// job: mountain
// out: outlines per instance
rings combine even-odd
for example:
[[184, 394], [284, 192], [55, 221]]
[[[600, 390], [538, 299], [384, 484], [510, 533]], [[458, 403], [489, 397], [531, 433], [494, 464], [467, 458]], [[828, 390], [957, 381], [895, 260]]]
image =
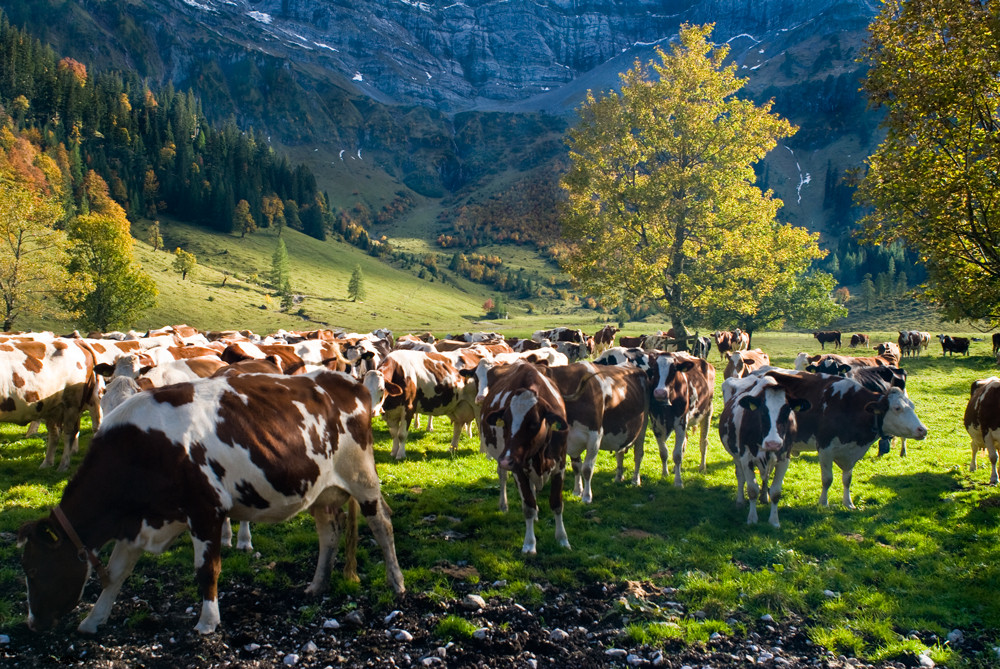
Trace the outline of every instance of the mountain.
[[33, 0], [0, 2], [11, 21], [89, 66], [133, 69], [154, 84], [194, 90], [214, 119], [234, 117], [241, 126], [263, 130], [276, 145], [308, 157], [320, 182], [330, 186], [335, 203], [347, 208], [358, 198], [377, 208], [402, 187], [431, 199], [441, 211], [505, 190], [542, 170], [552, 172], [565, 152], [561, 135], [586, 91], [614, 88], [618, 73], [670, 44], [681, 24], [715, 22], [714, 40], [727, 44], [754, 100], [775, 99], [775, 110], [801, 127], [796, 135], [774, 150], [759, 170], [760, 181], [785, 201], [781, 218], [836, 237], [852, 220], [850, 189], [841, 178], [845, 170], [859, 165], [877, 141], [878, 114], [868, 110], [859, 89], [862, 66], [857, 62], [868, 24], [879, 8], [875, 0], [428, 0]]

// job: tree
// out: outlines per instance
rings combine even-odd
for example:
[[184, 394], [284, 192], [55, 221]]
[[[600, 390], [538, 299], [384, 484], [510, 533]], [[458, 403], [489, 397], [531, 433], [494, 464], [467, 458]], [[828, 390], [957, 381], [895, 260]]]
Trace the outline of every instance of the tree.
[[78, 216], [69, 223], [67, 233], [72, 244], [69, 271], [87, 276], [93, 288], [88, 291], [63, 296], [65, 306], [80, 313], [79, 323], [82, 328], [103, 331], [131, 327], [142, 313], [153, 305], [158, 292], [154, 282], [135, 261], [129, 223], [122, 208], [108, 196], [106, 183], [92, 170], [85, 178], [85, 187], [90, 213]]
[[158, 251], [163, 245], [163, 238], [161, 234], [159, 220], [153, 221], [148, 230], [148, 241], [154, 251]]
[[255, 232], [257, 229], [256, 223], [250, 210], [249, 204], [245, 199], [241, 199], [236, 206], [233, 215], [233, 229], [240, 230], [242, 239], [246, 234]]
[[284, 209], [284, 204], [276, 194], [272, 193], [262, 197], [261, 210], [268, 227], [277, 227], [279, 237], [285, 224]]
[[886, 0], [870, 28], [871, 38], [866, 53], [870, 68], [864, 85], [873, 104], [886, 106], [885, 139], [867, 160], [867, 171], [858, 192], [858, 200], [872, 208], [863, 220], [866, 240], [875, 244], [902, 240], [919, 253], [927, 268], [927, 290], [923, 296], [940, 304], [949, 318], [980, 318], [1000, 325], [1000, 141], [1000, 15], [992, 4], [959, 0]]
[[269, 278], [270, 282], [280, 295], [290, 295], [292, 291], [290, 280], [290, 262], [285, 243], [283, 239], [279, 237], [277, 246], [272, 256], [272, 261], [271, 272]]
[[185, 280], [188, 273], [192, 273], [197, 263], [196, 255], [177, 247], [174, 252], [174, 259], [172, 265], [175, 270], [182, 274], [182, 280]]
[[758, 106], [735, 95], [745, 82], [735, 76], [736, 63], [726, 66], [727, 46], [713, 47], [708, 40], [712, 26], [694, 27], [685, 24], [670, 55], [658, 50], [659, 62], [639, 63], [623, 75], [620, 93], [610, 92], [597, 100], [589, 91], [577, 125], [569, 133], [571, 165], [561, 184], [569, 196], [562, 222], [563, 234], [575, 244], [563, 265], [581, 289], [612, 308], [624, 301], [654, 303], [666, 314], [679, 336], [686, 335], [688, 322], [704, 317], [708, 307], [734, 305], [762, 291], [752, 280], [733, 282], [733, 275], [765, 281], [778, 270], [768, 246], [778, 227], [773, 223], [781, 201], [756, 187], [753, 164], [796, 129], [771, 111], [772, 102]]
[[860, 285], [860, 297], [865, 306], [865, 311], [870, 311], [876, 297], [876, 288], [871, 276], [871, 274], [865, 274]]
[[360, 264], [356, 264], [349, 281], [348, 288], [348, 297], [353, 301], [364, 301], [366, 294], [364, 279]]
[[67, 270], [69, 243], [64, 232], [56, 229], [53, 225], [64, 216], [59, 207], [26, 187], [4, 178], [0, 186], [0, 294], [3, 332], [10, 331], [18, 317], [26, 314], [39, 315], [63, 315], [57, 307], [58, 302], [52, 298], [72, 293], [76, 294], [88, 288], [86, 278], [80, 275], [71, 275]]

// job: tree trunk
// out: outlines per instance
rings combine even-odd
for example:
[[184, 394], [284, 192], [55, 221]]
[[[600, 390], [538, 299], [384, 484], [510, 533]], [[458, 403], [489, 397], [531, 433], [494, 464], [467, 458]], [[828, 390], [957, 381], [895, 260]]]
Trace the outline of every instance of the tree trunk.
[[682, 316], [675, 314], [671, 318], [671, 325], [674, 332], [674, 339], [678, 341], [677, 347], [679, 351], [685, 351], [689, 350], [687, 338], [688, 338], [688, 331]]

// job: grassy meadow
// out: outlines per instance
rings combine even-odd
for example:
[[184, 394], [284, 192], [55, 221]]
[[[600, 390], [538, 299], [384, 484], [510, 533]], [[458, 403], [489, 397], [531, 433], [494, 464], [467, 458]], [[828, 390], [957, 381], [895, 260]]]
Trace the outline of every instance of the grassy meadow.
[[[614, 483], [614, 457], [602, 452], [593, 481], [595, 502], [585, 506], [566, 489], [565, 522], [572, 550], [561, 549], [555, 542], [552, 518], [543, 495], [537, 529], [538, 556], [521, 555], [524, 525], [515, 485], [509, 482], [510, 512], [500, 513], [495, 464], [479, 453], [478, 438], [463, 437], [456, 455], [449, 454], [451, 427], [446, 418], [435, 419], [434, 431], [411, 430], [405, 462], [390, 459], [391, 440], [380, 418], [375, 421], [376, 455], [384, 493], [393, 510], [398, 555], [409, 591], [450, 599], [461, 579], [486, 584], [485, 597], [506, 595], [525, 605], [540, 604], [545, 595], [535, 583], [574, 589], [594, 582], [636, 580], [673, 588], [689, 614], [679, 619], [668, 610], [631, 601], [630, 623], [622, 632], [627, 642], [656, 645], [676, 636], [700, 644], [712, 633], [741, 634], [765, 614], [806, 627], [813, 642], [834, 653], [875, 661], [910, 658], [929, 650], [931, 658], [950, 667], [996, 666], [1000, 641], [1000, 551], [1000, 491], [987, 485], [989, 468], [969, 473], [970, 449], [962, 418], [972, 381], [995, 373], [988, 343], [975, 343], [970, 357], [943, 358], [936, 340], [919, 359], [905, 359], [910, 393], [930, 434], [924, 442], [909, 441], [907, 458], [899, 458], [898, 441], [889, 455], [876, 459], [873, 448], [854, 470], [852, 491], [857, 510], [842, 508], [840, 476], [835, 475], [828, 508], [819, 508], [820, 472], [815, 454], [796, 456], [786, 476], [777, 529], [767, 524], [768, 508], [760, 507], [761, 523], [746, 526], [746, 509], [734, 505], [735, 479], [731, 462], [718, 441], [717, 420], [722, 398], [717, 388], [706, 474], [698, 473], [697, 434], [691, 434], [683, 468], [683, 489], [660, 477], [660, 461], [652, 434], [647, 435], [641, 487]], [[59, 500], [67, 475], [38, 468], [44, 447], [41, 438], [25, 439], [23, 427], [2, 425], [0, 437], [0, 633], [23, 623], [26, 605], [18, 552], [13, 539], [21, 522], [44, 515]], [[301, 587], [290, 574], [311, 575], [317, 547], [311, 518], [304, 513], [288, 524], [254, 527], [255, 558], [233, 550], [225, 552], [220, 588], [235, 580], [254, 579], [263, 589]], [[170, 569], [187, 588], [162, 595], [196, 602], [190, 542], [184, 537], [162, 556], [143, 556], [132, 579]], [[363, 526], [360, 562], [362, 585], [387, 612], [393, 605], [377, 547]], [[816, 341], [804, 334], [762, 333], [753, 343], [771, 354], [773, 363], [789, 366], [798, 350], [819, 351]], [[946, 635], [956, 627], [979, 645], [951, 647]], [[324, 602], [324, 615], [338, 615], [347, 604], [335, 595]], [[334, 593], [353, 593], [358, 588], [334, 573]], [[126, 624], [119, 609], [111, 615], [110, 625]], [[722, 377], [718, 353], [713, 351], [711, 359]], [[127, 581], [121, 598], [130, 597]]]

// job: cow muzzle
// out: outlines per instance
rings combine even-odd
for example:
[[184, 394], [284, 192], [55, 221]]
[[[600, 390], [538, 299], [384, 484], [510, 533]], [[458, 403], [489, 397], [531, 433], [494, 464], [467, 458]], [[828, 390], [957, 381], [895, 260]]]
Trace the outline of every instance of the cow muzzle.
[[765, 440], [762, 446], [764, 451], [769, 452], [776, 452], [780, 451], [783, 444], [782, 440], [775, 440]]

